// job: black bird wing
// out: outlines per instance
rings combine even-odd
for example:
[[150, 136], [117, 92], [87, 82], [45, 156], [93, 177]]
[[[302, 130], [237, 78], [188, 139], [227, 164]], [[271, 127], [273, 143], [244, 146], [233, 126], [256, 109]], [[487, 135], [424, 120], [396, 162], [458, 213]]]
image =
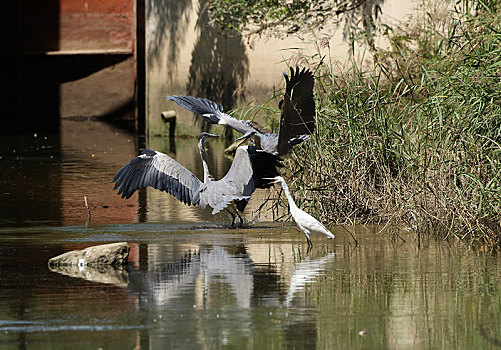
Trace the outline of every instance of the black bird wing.
[[247, 149], [252, 166], [253, 174], [253, 178], [254, 184], [256, 188], [268, 188], [274, 185], [270, 182], [269, 178], [273, 178], [280, 175], [277, 168], [284, 167], [282, 160], [279, 156], [263, 151], [254, 146], [247, 146]]
[[309, 134], [313, 133], [315, 126], [315, 103], [313, 94], [314, 80], [312, 72], [308, 69], [304, 68], [300, 71], [298, 66], [295, 71], [291, 66], [290, 78], [284, 73], [286, 84], [286, 90], [282, 101], [280, 102], [281, 114], [278, 145], [278, 155], [286, 155], [296, 143], [297, 144], [307, 139]]
[[130, 198], [136, 190], [149, 186], [154, 188], [171, 194], [179, 200], [188, 205], [200, 205], [200, 191], [204, 184], [191, 172], [166, 154], [152, 150], [146, 149], [141, 149], [141, 155], [133, 159], [119, 170], [112, 181], [117, 183], [115, 183], [114, 189], [119, 189], [118, 193], [123, 198]]
[[[232, 165], [225, 176], [221, 180], [216, 181], [219, 191], [223, 191], [227, 193], [234, 192], [239, 198], [235, 197], [234, 199], [238, 210], [243, 211], [249, 200], [252, 194], [256, 188], [266, 188], [274, 185], [269, 183], [269, 180], [262, 180], [265, 178], [271, 178], [279, 175], [277, 167], [283, 167], [282, 161], [279, 157], [267, 152], [260, 150], [254, 146], [239, 146], [236, 151]], [[240, 196], [248, 196], [246, 199]]]

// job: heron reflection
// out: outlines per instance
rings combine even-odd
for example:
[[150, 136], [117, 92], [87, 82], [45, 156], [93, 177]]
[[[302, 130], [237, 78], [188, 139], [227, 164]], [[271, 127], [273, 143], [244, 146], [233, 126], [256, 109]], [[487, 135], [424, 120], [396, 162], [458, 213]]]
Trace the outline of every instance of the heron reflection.
[[152, 307], [168, 307], [184, 296], [200, 294], [201, 300], [201, 305], [196, 304], [196, 297], [192, 300], [195, 305], [206, 308], [212, 287], [217, 284], [227, 286], [231, 297], [239, 308], [246, 309], [250, 308], [254, 287], [254, 271], [253, 262], [245, 251], [234, 255], [225, 247], [217, 245], [211, 246], [202, 246], [195, 250], [185, 251], [181, 257], [172, 262], [151, 265], [146, 273], [139, 270], [131, 270], [129, 290], [146, 292], [149, 296], [147, 299], [149, 303], [153, 303]]

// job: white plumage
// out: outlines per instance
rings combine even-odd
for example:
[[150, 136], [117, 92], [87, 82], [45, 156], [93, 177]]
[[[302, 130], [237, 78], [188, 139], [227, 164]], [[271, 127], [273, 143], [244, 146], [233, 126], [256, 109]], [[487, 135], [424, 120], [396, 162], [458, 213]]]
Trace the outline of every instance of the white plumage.
[[291, 214], [299, 228], [305, 233], [308, 242], [308, 246], [312, 246], [310, 235], [312, 233], [316, 233], [325, 234], [329, 238], [335, 238], [334, 234], [333, 234], [320, 222], [312, 216], [304, 211], [297, 207], [291, 195], [288, 187], [285, 181], [281, 176], [279, 176], [270, 179], [276, 184], [277, 183], [281, 185], [287, 197]]

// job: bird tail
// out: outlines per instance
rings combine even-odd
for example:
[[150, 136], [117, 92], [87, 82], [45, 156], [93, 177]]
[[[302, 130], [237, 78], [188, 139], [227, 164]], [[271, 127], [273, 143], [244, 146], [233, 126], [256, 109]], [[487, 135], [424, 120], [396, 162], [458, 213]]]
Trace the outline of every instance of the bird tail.
[[[216, 204], [213, 208], [212, 214], [215, 214], [227, 207], [232, 201], [243, 201], [247, 202], [250, 200], [250, 196], [239, 196], [235, 195], [233, 196], [225, 196], [223, 201], [220, 202]], [[237, 208], [241, 205], [239, 204], [238, 203]]]

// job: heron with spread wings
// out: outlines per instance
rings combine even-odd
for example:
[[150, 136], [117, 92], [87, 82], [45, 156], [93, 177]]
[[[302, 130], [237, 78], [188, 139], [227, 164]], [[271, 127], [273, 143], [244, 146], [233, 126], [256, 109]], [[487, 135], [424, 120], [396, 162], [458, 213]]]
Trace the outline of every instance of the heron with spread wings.
[[234, 227], [237, 216], [240, 222], [239, 227], [244, 223], [238, 211], [243, 212], [252, 194], [256, 188], [266, 188], [272, 185], [263, 179], [279, 175], [277, 168], [283, 166], [279, 157], [259, 150], [254, 146], [242, 146], [238, 147], [232, 164], [225, 176], [219, 180], [214, 180], [210, 174], [206, 158], [205, 141], [219, 136], [203, 132], [198, 136], [198, 146], [203, 165], [204, 177], [203, 182], [190, 171], [166, 154], [157, 151], [146, 149], [141, 149], [142, 154], [132, 160], [121, 168], [114, 177], [113, 182], [116, 182], [114, 188], [122, 198], [130, 198], [136, 190], [149, 186], [168, 193], [187, 205], [197, 205], [203, 209], [208, 205], [213, 208], [212, 214], [216, 214], [225, 208], [233, 218], [231, 226]]
[[278, 134], [262, 132], [249, 121], [239, 120], [223, 112], [223, 106], [208, 99], [189, 96], [176, 95], [166, 97], [182, 107], [203, 117], [208, 123], [225, 125], [243, 134], [242, 139], [254, 135], [258, 138], [260, 147], [263, 151], [280, 156], [286, 155], [295, 145], [307, 140], [313, 132], [315, 127], [315, 103], [313, 93], [314, 77], [310, 69], [296, 67], [295, 71], [291, 66], [289, 76], [283, 72], [286, 83], [285, 92], [282, 99], [278, 104], [281, 111], [280, 125]]

